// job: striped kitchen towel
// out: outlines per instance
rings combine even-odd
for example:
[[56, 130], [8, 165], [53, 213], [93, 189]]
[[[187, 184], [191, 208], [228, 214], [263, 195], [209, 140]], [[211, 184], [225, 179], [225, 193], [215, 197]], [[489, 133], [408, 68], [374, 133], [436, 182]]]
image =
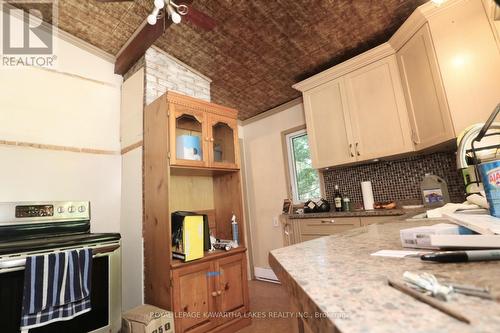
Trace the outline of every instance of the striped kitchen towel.
[[21, 330], [25, 331], [32, 328], [43, 326], [56, 321], [68, 320], [91, 310], [90, 292], [91, 288], [92, 249], [82, 249], [48, 254], [38, 256], [28, 257], [26, 261], [21, 323]]

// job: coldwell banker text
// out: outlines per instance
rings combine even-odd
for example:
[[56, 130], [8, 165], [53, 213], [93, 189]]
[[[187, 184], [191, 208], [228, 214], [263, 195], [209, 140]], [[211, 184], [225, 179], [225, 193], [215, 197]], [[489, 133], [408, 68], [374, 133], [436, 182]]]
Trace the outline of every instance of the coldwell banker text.
[[57, 0], [24, 0], [10, 1], [0, 0], [2, 24], [1, 23], [2, 34], [2, 57], [1, 66], [6, 67], [25, 66], [54, 67], [54, 63], [57, 58], [54, 52], [54, 30], [57, 25]]

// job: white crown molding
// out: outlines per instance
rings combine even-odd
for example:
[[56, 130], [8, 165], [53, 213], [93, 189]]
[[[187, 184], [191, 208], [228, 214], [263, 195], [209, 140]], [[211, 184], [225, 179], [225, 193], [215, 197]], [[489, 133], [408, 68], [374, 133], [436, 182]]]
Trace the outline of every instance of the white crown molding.
[[[41, 27], [49, 31], [52, 27], [52, 31], [55, 37], [59, 38], [81, 49], [86, 51], [107, 61], [115, 64], [116, 57], [112, 55], [75, 36], [70, 34], [67, 32], [58, 28], [58, 26], [49, 24], [43, 20]], [[7, 3], [1, 3], [1, 7], [4, 12], [6, 8], [13, 9], [17, 9], [17, 8]], [[24, 18], [15, 12], [11, 14], [14, 17], [22, 20]]]
[[[389, 44], [397, 51], [425, 24], [428, 21], [418, 7], [403, 24], [394, 34], [389, 40]], [[422, 6], [426, 6], [430, 3], [427, 3]]]
[[302, 92], [306, 91], [339, 77], [351, 72], [359, 68], [363, 67], [395, 53], [395, 51], [389, 43], [384, 43], [380, 45], [333, 67], [293, 85], [292, 87]]
[[430, 1], [418, 7], [402, 25], [394, 34], [390, 39], [389, 42], [396, 51], [398, 51], [417, 31], [433, 17], [452, 7], [469, 0], [448, 0], [439, 6]]
[[91, 44], [83, 40], [60, 29], [57, 29], [57, 33], [56, 36], [65, 41], [77, 47], [90, 53], [103, 59], [104, 60], [114, 64], [116, 60], [115, 56], [102, 50]]
[[303, 96], [299, 97], [284, 103], [273, 108], [258, 114], [257, 115], [240, 122], [240, 126], [245, 126], [252, 123], [257, 121], [271, 116], [276, 114], [287, 110], [295, 106], [303, 103], [303, 98], [301, 97]]

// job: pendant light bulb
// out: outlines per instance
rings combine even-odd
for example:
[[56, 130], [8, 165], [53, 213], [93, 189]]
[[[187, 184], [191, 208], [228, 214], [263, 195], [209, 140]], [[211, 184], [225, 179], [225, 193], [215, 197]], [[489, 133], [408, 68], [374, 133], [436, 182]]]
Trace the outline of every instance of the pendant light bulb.
[[154, 2], [154, 6], [159, 9], [160, 9], [164, 8], [165, 4], [165, 0], [155, 0]]
[[171, 19], [174, 24], [179, 24], [181, 21], [181, 17], [171, 5], [167, 5], [167, 10], [169, 15]]
[[176, 12], [175, 12], [171, 15], [173, 23], [178, 24], [181, 22], [181, 16]]
[[147, 17], [147, 22], [151, 25], [155, 25], [157, 22], [157, 16], [152, 14]]
[[154, 25], [156, 24], [160, 9], [160, 8], [155, 7], [152, 13], [147, 17], [147, 21], [150, 25]]

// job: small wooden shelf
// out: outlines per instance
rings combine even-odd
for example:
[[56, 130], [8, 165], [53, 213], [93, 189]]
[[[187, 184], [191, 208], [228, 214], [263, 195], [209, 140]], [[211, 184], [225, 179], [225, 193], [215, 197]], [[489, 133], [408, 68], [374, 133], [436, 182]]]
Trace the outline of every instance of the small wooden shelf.
[[198, 167], [200, 168], [185, 166], [170, 166], [170, 174], [176, 176], [174, 175], [183, 176], [209, 176], [220, 175], [237, 172], [240, 170], [238, 169], [224, 169], [205, 167]]
[[187, 262], [177, 259], [173, 259], [171, 262], [171, 268], [176, 269], [174, 268], [186, 267], [186, 266], [199, 264], [204, 262], [222, 258], [230, 256], [239, 253], [243, 253], [246, 251], [246, 247], [239, 246], [241, 247], [231, 249], [230, 251], [220, 250], [216, 250], [212, 252], [205, 252], [204, 257], [199, 259]]

